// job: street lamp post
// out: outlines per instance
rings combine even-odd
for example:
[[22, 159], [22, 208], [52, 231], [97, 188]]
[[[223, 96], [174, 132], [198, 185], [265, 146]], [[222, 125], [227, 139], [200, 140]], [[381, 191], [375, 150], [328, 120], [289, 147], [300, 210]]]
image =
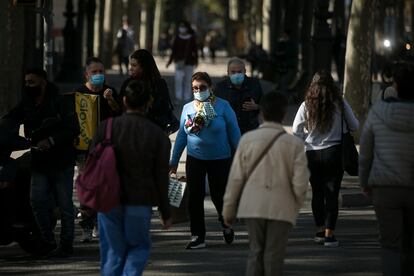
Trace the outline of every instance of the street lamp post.
[[64, 39], [64, 55], [63, 60], [60, 71], [56, 79], [59, 81], [80, 81], [81, 77], [81, 73], [80, 66], [77, 61], [77, 51], [80, 51], [77, 41], [78, 38], [74, 24], [73, 19], [77, 14], [73, 10], [73, 0], [67, 0], [66, 5], [66, 11], [63, 13], [66, 18], [66, 23], [64, 28], [62, 32]]

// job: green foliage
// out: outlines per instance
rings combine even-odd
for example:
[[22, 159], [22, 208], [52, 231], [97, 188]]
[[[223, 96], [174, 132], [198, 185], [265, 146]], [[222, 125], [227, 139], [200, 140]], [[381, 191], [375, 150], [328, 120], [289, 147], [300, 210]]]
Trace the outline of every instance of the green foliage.
[[223, 17], [225, 14], [225, 9], [224, 4], [222, 0], [195, 0], [193, 3], [197, 5], [200, 5], [200, 8], [206, 8], [207, 11], [218, 16]]

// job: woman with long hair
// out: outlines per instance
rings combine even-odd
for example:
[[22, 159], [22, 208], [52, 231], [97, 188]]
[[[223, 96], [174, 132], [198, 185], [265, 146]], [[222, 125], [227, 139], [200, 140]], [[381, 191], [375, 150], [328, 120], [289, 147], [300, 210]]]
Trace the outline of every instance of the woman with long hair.
[[151, 102], [146, 113], [147, 118], [148, 118], [165, 130], [165, 119], [173, 108], [170, 98], [169, 91], [166, 81], [162, 78], [155, 61], [151, 53], [144, 49], [139, 49], [132, 53], [129, 58], [129, 71], [130, 77], [126, 80], [124, 82], [120, 90], [120, 99], [125, 95], [125, 89], [132, 80], [140, 80], [147, 84], [151, 92]]
[[314, 238], [315, 242], [323, 244], [328, 247], [337, 247], [339, 244], [334, 235], [338, 214], [338, 197], [344, 171], [342, 165], [342, 149], [341, 145], [342, 133], [348, 130], [353, 131], [358, 129], [359, 124], [352, 111], [350, 106], [342, 96], [340, 89], [336, 86], [332, 77], [327, 71], [319, 71], [314, 76], [306, 93], [305, 100], [299, 108], [295, 117], [293, 125], [293, 133], [304, 140], [308, 163], [311, 174], [310, 181], [312, 188], [312, 210], [317, 230]]

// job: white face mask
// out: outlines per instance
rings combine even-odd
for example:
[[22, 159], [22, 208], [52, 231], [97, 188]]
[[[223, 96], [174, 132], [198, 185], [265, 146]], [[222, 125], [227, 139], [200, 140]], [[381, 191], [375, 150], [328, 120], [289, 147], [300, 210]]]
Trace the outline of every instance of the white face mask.
[[203, 101], [207, 100], [210, 96], [210, 93], [209, 89], [206, 89], [206, 90], [198, 92], [194, 92], [193, 95], [194, 93], [194, 98], [199, 101]]
[[187, 33], [187, 28], [182, 26], [178, 28], [179, 32], [179, 33], [183, 34]]

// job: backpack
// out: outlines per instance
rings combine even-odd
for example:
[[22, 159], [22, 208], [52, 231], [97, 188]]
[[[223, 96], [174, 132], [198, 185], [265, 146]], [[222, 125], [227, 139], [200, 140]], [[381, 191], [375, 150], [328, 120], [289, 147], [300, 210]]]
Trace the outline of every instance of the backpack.
[[86, 162], [84, 168], [80, 173], [76, 180], [76, 187], [78, 198], [80, 203], [98, 212], [107, 212], [120, 204], [120, 178], [118, 172], [115, 151], [113, 146], [111, 143], [111, 135], [113, 118], [109, 118], [106, 122], [105, 131], [105, 137], [102, 142], [97, 143], [87, 156]]

